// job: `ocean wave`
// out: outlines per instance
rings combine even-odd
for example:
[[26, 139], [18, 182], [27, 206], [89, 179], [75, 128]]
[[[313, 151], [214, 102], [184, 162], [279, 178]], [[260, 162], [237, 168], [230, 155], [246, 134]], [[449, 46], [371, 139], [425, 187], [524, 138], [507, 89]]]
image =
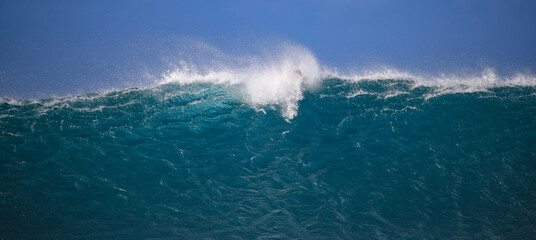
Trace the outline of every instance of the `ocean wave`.
[[[228, 238], [247, 239], [278, 234], [284, 238], [354, 239], [404, 235], [409, 238], [428, 236], [467, 238], [481, 231], [489, 238], [500, 236], [534, 236], [535, 229], [529, 220], [534, 208], [534, 170], [536, 115], [536, 86], [530, 82], [488, 77], [476, 85], [447, 79], [443, 81], [422, 79], [387, 68], [386, 73], [377, 72], [349, 75], [329, 73], [313, 60], [301, 62], [281, 54], [281, 61], [209, 70], [189, 63], [166, 74], [153, 86], [37, 100], [17, 100], [7, 98], [0, 100], [0, 162], [2, 181], [0, 192], [5, 201], [0, 201], [7, 238], [21, 236], [21, 225], [28, 237], [55, 238], [59, 236], [92, 236], [96, 238], [154, 236], [154, 231], [177, 238]], [[303, 76], [293, 76], [297, 67]], [[245, 237], [236, 236], [235, 232], [246, 233]], [[109, 232], [110, 226], [122, 232]]]

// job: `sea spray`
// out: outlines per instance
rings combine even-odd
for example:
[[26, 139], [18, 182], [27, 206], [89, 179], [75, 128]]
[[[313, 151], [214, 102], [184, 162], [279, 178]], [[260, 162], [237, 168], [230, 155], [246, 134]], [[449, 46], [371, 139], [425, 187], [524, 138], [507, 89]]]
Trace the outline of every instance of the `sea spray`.
[[[162, 84], [176, 82], [180, 84], [204, 83], [223, 84], [236, 84], [243, 85], [247, 101], [255, 106], [277, 105], [281, 107], [283, 116], [288, 119], [294, 118], [297, 114], [299, 101], [303, 98], [303, 94], [307, 89], [311, 89], [318, 85], [321, 76], [319, 64], [313, 54], [307, 49], [303, 47], [294, 45], [284, 45], [270, 55], [262, 58], [247, 57], [249, 63], [242, 67], [233, 69], [224, 66], [217, 69], [210, 69], [205, 71], [201, 71], [195, 66], [191, 66], [186, 62], [182, 61], [178, 67], [162, 75]], [[245, 60], [234, 60], [242, 62]]]

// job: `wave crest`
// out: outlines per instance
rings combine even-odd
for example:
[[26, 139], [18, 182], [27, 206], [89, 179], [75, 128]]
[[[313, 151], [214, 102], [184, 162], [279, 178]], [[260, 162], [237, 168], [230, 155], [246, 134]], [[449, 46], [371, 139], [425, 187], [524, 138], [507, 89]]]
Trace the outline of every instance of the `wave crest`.
[[288, 119], [294, 118], [298, 112], [298, 104], [303, 98], [304, 91], [314, 88], [320, 82], [321, 76], [320, 66], [316, 58], [313, 53], [304, 47], [297, 45], [286, 44], [278, 48], [269, 55], [261, 57], [241, 57], [241, 59], [233, 59], [237, 62], [247, 62], [245, 66], [239, 67], [231, 66], [225, 64], [217, 64], [222, 67], [214, 68], [199, 67], [182, 60], [179, 65], [174, 69], [162, 75], [161, 84], [174, 83], [184, 84], [203, 83], [242, 85], [244, 90], [244, 97], [252, 104], [259, 107], [269, 105], [276, 105], [281, 107], [283, 116]]

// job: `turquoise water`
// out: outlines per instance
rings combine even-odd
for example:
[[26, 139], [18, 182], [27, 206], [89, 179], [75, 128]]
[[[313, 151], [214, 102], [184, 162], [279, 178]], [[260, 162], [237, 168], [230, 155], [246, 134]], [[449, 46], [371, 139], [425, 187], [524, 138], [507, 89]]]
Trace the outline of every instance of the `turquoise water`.
[[302, 98], [263, 103], [246, 100], [241, 85], [206, 83], [168, 83], [152, 87], [32, 101], [5, 99], [0, 102], [0, 239], [145, 239], [149, 238], [208, 239], [526, 239], [536, 237], [536, 86], [492, 86], [477, 90], [464, 86], [420, 85], [411, 80], [371, 80], [353, 81], [336, 78], [323, 79], [313, 90], [303, 92]]

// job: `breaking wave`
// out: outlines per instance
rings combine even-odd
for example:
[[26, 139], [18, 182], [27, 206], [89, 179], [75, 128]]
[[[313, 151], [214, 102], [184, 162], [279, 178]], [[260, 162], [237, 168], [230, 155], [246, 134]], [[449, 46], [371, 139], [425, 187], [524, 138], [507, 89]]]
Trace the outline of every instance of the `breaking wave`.
[[184, 60], [160, 76], [152, 86], [36, 100], [19, 100], [7, 98], [0, 100], [0, 239], [63, 238], [128, 239], [137, 238], [218, 239], [340, 239], [411, 238], [501, 238], [526, 239], [536, 235], [533, 219], [536, 211], [536, 164], [536, 80], [532, 74], [517, 74], [505, 77], [488, 68], [475, 75], [418, 75], [386, 67], [351, 73], [342, 73], [320, 64], [312, 52], [301, 46], [285, 44], [253, 57], [234, 57], [218, 54], [210, 61]]

